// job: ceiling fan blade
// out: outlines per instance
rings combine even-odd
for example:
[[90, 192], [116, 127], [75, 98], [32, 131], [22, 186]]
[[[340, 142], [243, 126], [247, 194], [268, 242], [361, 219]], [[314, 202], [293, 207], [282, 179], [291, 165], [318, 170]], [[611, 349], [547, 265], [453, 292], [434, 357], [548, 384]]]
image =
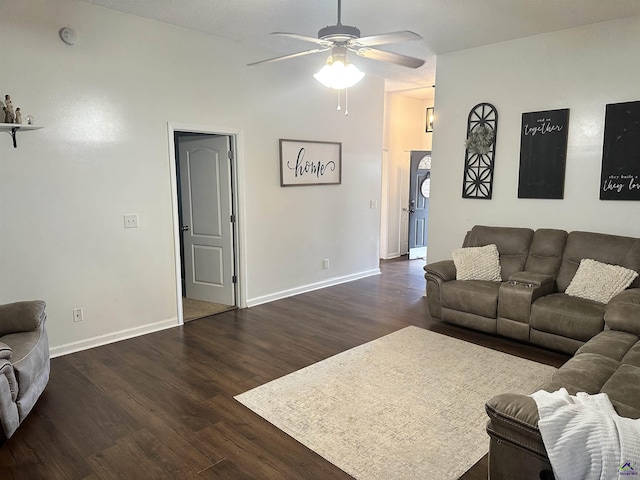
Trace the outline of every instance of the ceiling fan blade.
[[348, 45], [361, 46], [373, 46], [385, 44], [416, 40], [422, 40], [422, 36], [410, 31], [400, 31], [396, 32], [393, 32], [382, 34], [363, 37], [352, 40], [348, 42]]
[[285, 55], [264, 60], [259, 61], [247, 64], [248, 66], [252, 66], [265, 63], [272, 62], [294, 58], [311, 54], [318, 53], [326, 51], [330, 49], [330, 47], [324, 47], [326, 48], [321, 48], [309, 50], [292, 54]]
[[307, 36], [293, 33], [281, 32], [272, 32], [271, 35], [275, 35], [284, 36], [300, 40], [315, 43], [327, 47], [332, 46], [333, 42], [326, 40], [321, 39]]
[[423, 65], [425, 61], [417, 58], [381, 50], [364, 47], [366, 48], [351, 49], [360, 56], [367, 58], [391, 63], [411, 68], [418, 68]]

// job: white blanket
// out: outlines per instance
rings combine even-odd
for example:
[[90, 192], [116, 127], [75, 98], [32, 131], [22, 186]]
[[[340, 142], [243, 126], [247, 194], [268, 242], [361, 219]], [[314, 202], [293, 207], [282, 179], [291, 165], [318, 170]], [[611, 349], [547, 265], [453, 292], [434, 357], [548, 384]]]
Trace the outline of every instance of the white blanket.
[[616, 413], [607, 395], [603, 393], [590, 395], [583, 392], [571, 397], [565, 388], [555, 392], [538, 391], [531, 395], [537, 403], [540, 418], [538, 426], [550, 460], [556, 480], [640, 480], [640, 421], [622, 417]]

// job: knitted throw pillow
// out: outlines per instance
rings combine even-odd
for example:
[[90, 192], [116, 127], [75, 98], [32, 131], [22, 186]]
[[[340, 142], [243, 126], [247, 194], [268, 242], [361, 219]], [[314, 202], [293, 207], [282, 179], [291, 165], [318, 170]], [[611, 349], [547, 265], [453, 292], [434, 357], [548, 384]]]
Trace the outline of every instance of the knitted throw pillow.
[[491, 244], [483, 247], [469, 247], [457, 249], [452, 251], [452, 255], [456, 271], [456, 280], [480, 280], [501, 281], [501, 269], [499, 261], [499, 253], [495, 244]]
[[592, 259], [582, 259], [578, 269], [569, 285], [565, 291], [566, 294], [599, 302], [606, 304], [616, 295], [626, 289], [634, 280], [638, 276], [638, 272], [616, 265], [611, 265], [599, 262]]

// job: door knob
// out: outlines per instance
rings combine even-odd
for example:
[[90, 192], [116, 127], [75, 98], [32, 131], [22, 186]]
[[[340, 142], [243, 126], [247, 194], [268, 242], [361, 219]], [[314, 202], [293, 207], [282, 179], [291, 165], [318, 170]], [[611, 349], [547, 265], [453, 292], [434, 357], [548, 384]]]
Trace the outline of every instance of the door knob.
[[190, 227], [187, 225], [182, 227], [181, 226], [181, 231], [189, 231]]

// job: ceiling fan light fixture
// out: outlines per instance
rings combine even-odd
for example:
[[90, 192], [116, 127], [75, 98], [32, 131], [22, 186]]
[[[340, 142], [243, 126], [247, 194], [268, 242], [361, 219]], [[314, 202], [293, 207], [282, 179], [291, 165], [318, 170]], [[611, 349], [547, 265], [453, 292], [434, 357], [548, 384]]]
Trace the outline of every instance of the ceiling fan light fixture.
[[363, 78], [365, 74], [354, 65], [341, 58], [333, 61], [333, 57], [329, 57], [329, 59], [320, 71], [314, 74], [314, 78], [327, 87], [338, 90], [349, 88], [357, 84]]

